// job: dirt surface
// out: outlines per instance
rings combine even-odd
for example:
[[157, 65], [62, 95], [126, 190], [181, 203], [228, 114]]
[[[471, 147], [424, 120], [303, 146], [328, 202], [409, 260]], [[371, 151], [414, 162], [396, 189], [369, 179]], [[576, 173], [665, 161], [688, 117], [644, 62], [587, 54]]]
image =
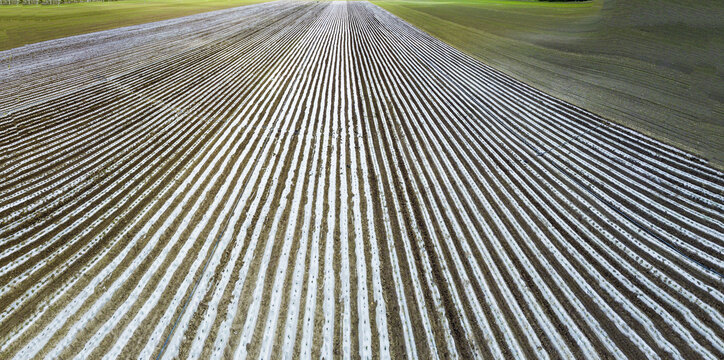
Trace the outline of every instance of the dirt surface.
[[376, 4], [434, 36], [491, 66], [546, 93], [592, 112], [614, 122], [705, 158], [711, 166], [724, 170], [724, 71], [721, 59], [724, 49], [724, 2], [717, 0], [597, 0], [577, 2], [512, 0], [371, 0]]
[[100, 357], [169, 358], [307, 358], [720, 358], [724, 356], [722, 275], [724, 267], [724, 175], [697, 158], [535, 90], [429, 36], [374, 5], [364, 2], [275, 2], [37, 44], [1, 75], [0, 94], [27, 94], [0, 104], [0, 358], [96, 358]]

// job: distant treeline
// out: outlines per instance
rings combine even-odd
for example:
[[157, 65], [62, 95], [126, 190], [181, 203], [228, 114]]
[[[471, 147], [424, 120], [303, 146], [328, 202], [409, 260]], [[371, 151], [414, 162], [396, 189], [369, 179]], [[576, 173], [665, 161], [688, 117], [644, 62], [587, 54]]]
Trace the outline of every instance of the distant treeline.
[[0, 0], [0, 5], [55, 5], [72, 3], [91, 2], [96, 2], [119, 1], [117, 0]]

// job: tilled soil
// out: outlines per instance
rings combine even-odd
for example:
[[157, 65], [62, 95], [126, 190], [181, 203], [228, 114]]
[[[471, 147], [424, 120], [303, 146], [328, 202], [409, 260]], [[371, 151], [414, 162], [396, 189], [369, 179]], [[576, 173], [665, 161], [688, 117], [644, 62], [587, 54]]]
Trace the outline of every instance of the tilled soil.
[[0, 78], [0, 181], [0, 358], [198, 357], [526, 358], [724, 358], [724, 287], [724, 176], [696, 158], [537, 91], [465, 55], [367, 2], [273, 2], [43, 43], [15, 50], [17, 54]]

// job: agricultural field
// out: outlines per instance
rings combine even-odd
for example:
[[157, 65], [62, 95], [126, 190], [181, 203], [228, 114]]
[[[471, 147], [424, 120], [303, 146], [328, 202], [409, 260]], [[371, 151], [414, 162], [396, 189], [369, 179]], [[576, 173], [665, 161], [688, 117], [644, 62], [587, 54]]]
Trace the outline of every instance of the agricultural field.
[[724, 168], [724, 0], [598, 0], [583, 2], [549, 2], [510, 0], [373, 0], [373, 2], [421, 29], [496, 68], [547, 93], [672, 145], [692, 152], [709, 160], [714, 167]]
[[[105, 2], [83, 2], [60, 5], [0, 5], [0, 50], [5, 50], [28, 44], [75, 35], [162, 20], [261, 2], [266, 0], [120, 0]], [[0, 59], [1, 65], [4, 59]]]
[[724, 353], [724, 174], [703, 159], [545, 93], [494, 68], [419, 29], [371, 2], [274, 1], [48, 41], [0, 52], [7, 61], [0, 69], [0, 358], [281, 358], [567, 358], [642, 358], [721, 359]]

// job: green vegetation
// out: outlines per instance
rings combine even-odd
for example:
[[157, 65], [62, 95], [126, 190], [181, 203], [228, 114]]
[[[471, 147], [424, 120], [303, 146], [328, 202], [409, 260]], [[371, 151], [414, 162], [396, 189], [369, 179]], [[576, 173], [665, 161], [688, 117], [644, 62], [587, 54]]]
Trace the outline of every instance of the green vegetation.
[[[377, 4], [435, 36], [501, 70], [546, 92], [706, 158], [719, 167], [724, 168], [724, 61], [724, 2], [716, 0], [597, 0], [582, 2], [554, 2], [527, 0], [372, 0]], [[128, 0], [112, 2], [95, 2], [49, 6], [33, 5], [0, 7], [0, 51], [31, 43], [90, 32], [160, 20], [259, 2], [267, 0]]]
[[724, 169], [724, 61], [724, 2], [717, 0], [597, 0], [586, 2], [556, 2], [497, 0], [374, 0], [373, 2], [433, 35], [499, 69], [548, 93], [576, 104], [608, 118], [709, 159], [713, 165]]
[[120, 0], [0, 0], [0, 5], [55, 5], [75, 3], [86, 2], [94, 2], [98, 1], [102, 2], [107, 1], [122, 1]]
[[267, 0], [127, 0], [123, 1], [78, 3], [58, 5], [6, 5], [0, 7], [0, 51], [32, 43], [79, 34], [162, 20], [204, 12], [262, 2]]

